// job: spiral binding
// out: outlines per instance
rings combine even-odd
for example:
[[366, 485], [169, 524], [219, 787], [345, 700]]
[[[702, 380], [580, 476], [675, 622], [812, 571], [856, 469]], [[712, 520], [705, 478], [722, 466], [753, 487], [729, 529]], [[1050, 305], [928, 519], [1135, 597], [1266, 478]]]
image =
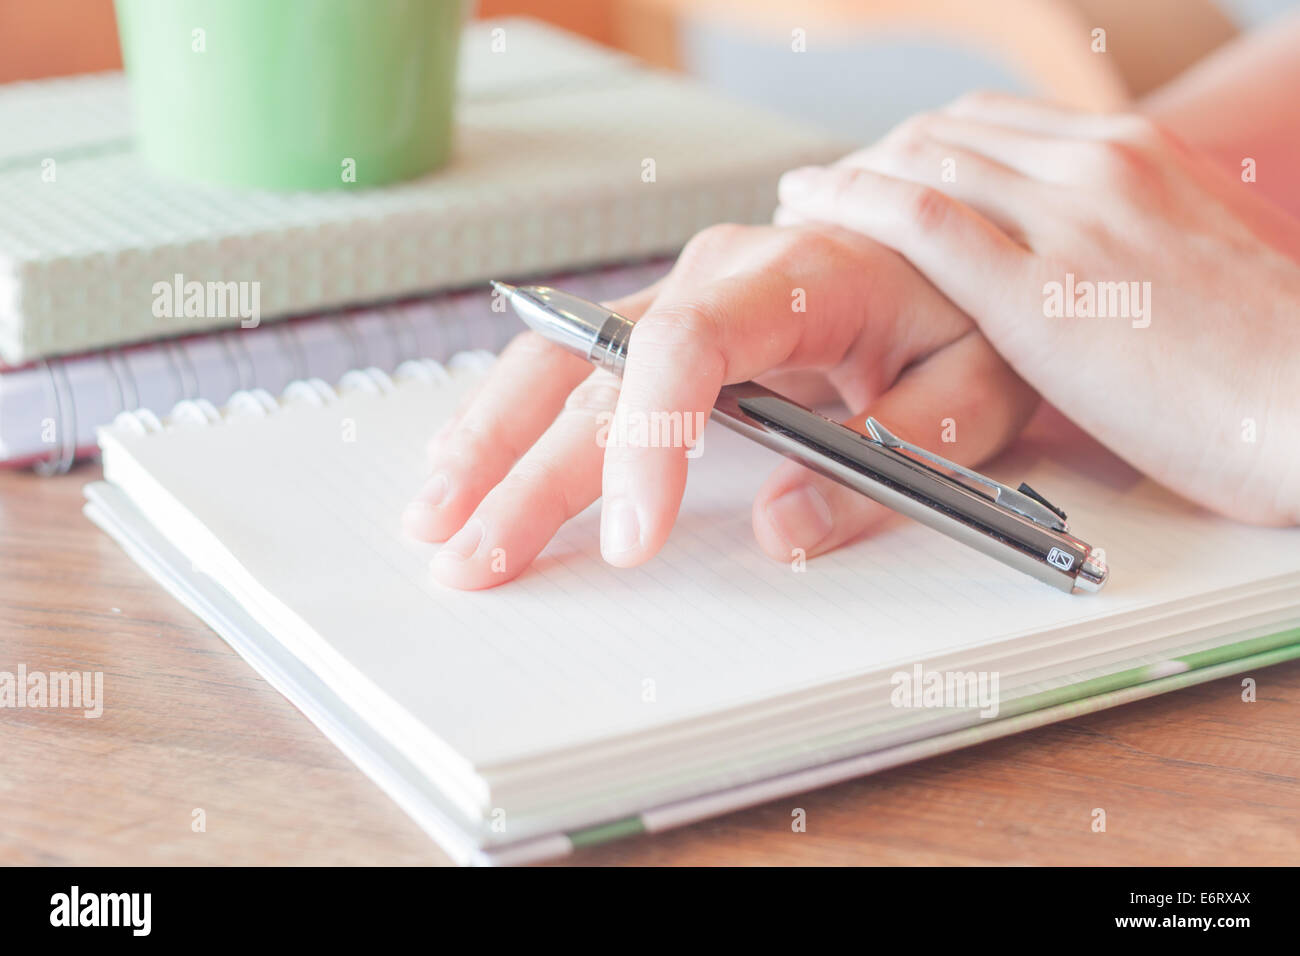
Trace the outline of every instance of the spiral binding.
[[335, 387], [319, 378], [298, 379], [286, 385], [278, 399], [262, 388], [237, 391], [221, 409], [205, 399], [194, 398], [182, 400], [162, 419], [147, 409], [122, 410], [113, 418], [112, 426], [139, 435], [159, 433], [178, 427], [202, 426], [248, 418], [264, 418], [287, 405], [300, 403], [323, 408], [352, 393], [391, 394], [404, 381], [432, 383], [440, 386], [448, 384], [456, 371], [484, 371], [495, 361], [495, 355], [487, 350], [479, 349], [455, 354], [444, 364], [431, 359], [408, 360], [400, 364], [391, 376], [377, 367], [354, 369], [344, 374]]
[[[309, 382], [306, 350], [296, 322], [277, 324], [271, 332], [280, 357], [291, 366], [293, 380], [279, 399], [255, 386], [257, 374], [255, 359], [244, 336], [230, 331], [213, 336], [235, 389], [216, 419], [238, 415], [266, 415], [285, 400], [329, 402], [338, 390], [363, 389], [382, 392], [396, 379], [409, 376], [445, 378], [447, 369], [463, 364], [481, 364], [492, 352], [480, 352], [482, 348], [501, 349], [517, 331], [517, 322], [503, 315], [486, 322], [478, 312], [476, 293], [465, 291], [421, 300], [355, 309], [330, 317], [317, 317], [338, 333], [338, 343], [351, 355], [351, 368], [334, 389], [322, 381]], [[179, 401], [168, 419], [188, 424], [212, 421], [208, 408], [184, 404], [199, 399], [198, 370], [185, 338], [171, 343], [158, 343], [108, 350], [99, 355], [40, 361], [35, 367], [55, 429], [51, 446], [33, 439], [16, 457], [32, 461], [36, 471], [47, 475], [67, 472], [79, 456], [91, 453], [94, 444], [79, 437], [78, 429], [101, 422], [100, 414], [111, 414], [113, 423], [141, 407], [145, 392], [136, 380], [129, 354], [139, 347], [161, 358]], [[617, 267], [607, 273], [583, 274], [586, 295], [594, 299], [613, 298], [661, 277], [669, 269], [667, 260], [651, 260]], [[356, 323], [381, 315], [395, 349], [375, 353]], [[386, 363], [401, 355], [444, 354], [458, 350], [444, 366], [419, 360], [404, 361], [391, 377], [372, 374], [374, 363]], [[101, 384], [110, 398], [108, 407], [79, 414], [75, 399], [80, 390], [91, 389]], [[159, 419], [144, 414], [127, 428], [150, 430]], [[97, 370], [86, 367], [92, 361], [100, 364]], [[208, 334], [193, 337], [206, 343]]]
[[46, 476], [67, 473], [75, 460], [76, 446], [76, 410], [74, 396], [66, 371], [62, 363], [51, 363], [42, 359], [38, 365], [48, 376], [55, 414], [55, 436], [58, 442], [49, 459], [35, 463], [34, 468], [38, 474]]

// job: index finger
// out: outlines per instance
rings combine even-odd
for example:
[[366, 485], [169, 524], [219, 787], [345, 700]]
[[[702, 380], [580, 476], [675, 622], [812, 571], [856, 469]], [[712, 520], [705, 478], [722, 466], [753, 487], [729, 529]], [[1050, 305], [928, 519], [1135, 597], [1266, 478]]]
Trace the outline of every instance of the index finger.
[[[812, 235], [811, 245], [783, 258], [758, 257], [753, 271], [734, 271], [715, 281], [671, 281], [631, 333], [619, 401], [607, 434], [603, 473], [602, 554], [609, 563], [626, 568], [645, 562], [661, 548], [675, 521], [687, 478], [687, 453], [698, 441], [721, 387], [777, 368], [828, 368], [844, 396], [863, 404], [886, 387], [906, 364], [968, 331], [970, 322], [896, 255], [872, 255], [861, 246]], [[792, 309], [792, 293], [806, 293], [807, 310]]]
[[[523, 332], [503, 352], [480, 387], [431, 440], [428, 453], [429, 479], [403, 513], [402, 521], [408, 535], [424, 541], [445, 541], [462, 527], [482, 501], [558, 417], [572, 390], [591, 374], [590, 364], [531, 332]], [[661, 283], [656, 284], [610, 303], [611, 307], [634, 318], [645, 311]]]

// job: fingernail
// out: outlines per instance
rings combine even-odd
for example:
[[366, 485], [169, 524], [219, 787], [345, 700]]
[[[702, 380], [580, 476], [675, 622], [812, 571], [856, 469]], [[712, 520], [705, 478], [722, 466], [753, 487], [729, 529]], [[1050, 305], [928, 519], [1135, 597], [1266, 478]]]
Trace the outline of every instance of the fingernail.
[[796, 201], [807, 197], [815, 189], [822, 174], [819, 167], [808, 166], [789, 171], [782, 175], [779, 182], [778, 194], [782, 201]]
[[439, 506], [446, 499], [450, 486], [449, 478], [445, 473], [439, 472], [430, 478], [421, 489], [416, 500], [431, 508]]
[[608, 557], [631, 551], [640, 545], [639, 526], [635, 508], [631, 502], [625, 499], [616, 498], [606, 501], [602, 509], [601, 522], [601, 549], [604, 556]]
[[471, 557], [479, 547], [485, 536], [485, 527], [481, 520], [472, 517], [462, 528], [445, 543], [435, 556], [435, 560], [451, 560], [462, 561]]
[[423, 539], [430, 533], [429, 528], [436, 510], [419, 498], [409, 503], [402, 512], [401, 518], [402, 526], [407, 534], [416, 538]]
[[401, 518], [406, 533], [416, 538], [425, 539], [432, 534], [437, 523], [439, 506], [447, 496], [449, 481], [445, 475], [439, 474], [428, 481], [413, 500], [404, 508]]
[[833, 526], [832, 513], [824, 497], [819, 490], [810, 485], [802, 485], [784, 493], [767, 506], [767, 515], [771, 523], [790, 548], [810, 549], [826, 538]]

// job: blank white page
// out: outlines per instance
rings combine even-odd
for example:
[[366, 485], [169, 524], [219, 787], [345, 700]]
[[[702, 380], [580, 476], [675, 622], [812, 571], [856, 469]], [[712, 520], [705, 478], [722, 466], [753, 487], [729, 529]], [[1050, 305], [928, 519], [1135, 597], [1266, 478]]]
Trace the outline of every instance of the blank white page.
[[[370, 682], [478, 769], [651, 728], [857, 675], [877, 674], [981, 645], [1075, 627], [1097, 631], [1101, 620], [1271, 578], [1294, 582], [1300, 567], [1300, 531], [1245, 527], [1207, 515], [1166, 493], [1085, 441], [1056, 445], [1032, 434], [991, 470], [1001, 479], [1026, 481], [1071, 512], [1072, 531], [1107, 551], [1113, 578], [1101, 594], [1070, 597], [924, 527], [901, 519], [881, 534], [796, 569], [760, 553], [750, 527], [751, 498], [777, 457], [717, 426], [707, 430], [676, 529], [662, 554], [639, 570], [615, 570], [600, 560], [595, 507], [568, 524], [529, 571], [505, 586], [472, 594], [447, 590], [429, 580], [427, 567], [438, 546], [408, 541], [399, 530], [401, 510], [423, 481], [425, 442], [480, 373], [459, 368], [446, 385], [405, 379], [388, 395], [355, 391], [321, 407], [295, 402], [262, 419], [236, 418], [141, 436], [118, 424], [106, 434], [106, 474], [114, 482], [132, 459], [208, 529], [255, 580]], [[654, 703], [644, 700], [645, 681], [654, 681]]]

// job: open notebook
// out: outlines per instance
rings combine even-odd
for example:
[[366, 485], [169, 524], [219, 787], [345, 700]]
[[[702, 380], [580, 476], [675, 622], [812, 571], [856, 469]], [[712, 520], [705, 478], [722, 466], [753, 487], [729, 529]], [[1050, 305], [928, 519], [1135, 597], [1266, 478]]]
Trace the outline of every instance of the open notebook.
[[[1113, 577], [1101, 594], [1065, 596], [921, 526], [900, 520], [872, 539], [807, 562], [775, 563], [759, 552], [750, 532], [750, 500], [776, 457], [721, 428], [707, 430], [676, 529], [662, 555], [639, 570], [612, 570], [598, 556], [598, 513], [592, 508], [566, 526], [532, 569], [505, 587], [468, 594], [441, 589], [426, 574], [435, 546], [408, 541], [398, 529], [401, 508], [423, 481], [423, 445], [492, 358], [477, 352], [442, 367], [428, 361], [406, 363], [392, 379], [374, 370], [350, 373], [337, 387], [299, 382], [278, 403], [264, 393], [242, 393], [221, 413], [203, 401], [181, 404], [165, 424], [144, 412], [125, 415], [101, 433], [106, 482], [89, 486], [87, 512], [164, 585], [208, 621], [461, 861], [515, 862], [558, 853], [594, 840], [673, 824], [1258, 664], [1300, 655], [1300, 532], [1239, 526], [1198, 511], [1142, 478], [1086, 440], [1041, 422], [990, 472], [1001, 479], [1022, 479], [1070, 506], [1075, 531], [1106, 549]], [[899, 694], [907, 677], [931, 676], [971, 678], [965, 706]]]

